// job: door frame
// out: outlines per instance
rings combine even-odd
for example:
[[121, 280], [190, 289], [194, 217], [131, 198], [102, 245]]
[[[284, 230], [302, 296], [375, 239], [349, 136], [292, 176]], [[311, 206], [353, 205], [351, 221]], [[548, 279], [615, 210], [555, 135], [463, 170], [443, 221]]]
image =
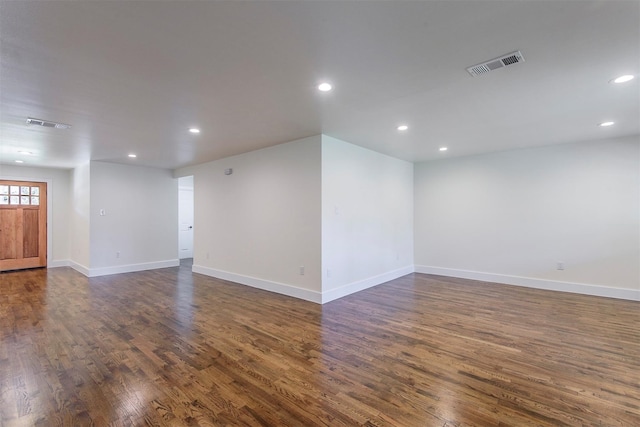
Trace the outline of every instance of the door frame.
[[47, 184], [47, 229], [46, 227], [47, 235], [47, 268], [65, 266], [69, 264], [62, 261], [58, 261], [54, 262], [52, 259], [52, 211], [53, 179], [48, 178], [21, 176], [0, 175], [0, 180], [18, 181], [42, 182]]

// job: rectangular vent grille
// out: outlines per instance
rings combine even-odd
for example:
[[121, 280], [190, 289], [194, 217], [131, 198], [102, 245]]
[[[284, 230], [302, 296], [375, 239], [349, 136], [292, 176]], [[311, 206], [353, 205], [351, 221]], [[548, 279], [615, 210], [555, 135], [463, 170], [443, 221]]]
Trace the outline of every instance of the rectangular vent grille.
[[30, 125], [34, 125], [39, 126], [60, 129], [67, 129], [71, 128], [71, 125], [60, 123], [33, 118], [28, 118], [26, 122]]
[[479, 64], [467, 68], [467, 70], [473, 77], [477, 76], [482, 75], [494, 70], [525, 61], [523, 56], [520, 51], [516, 51], [502, 56], [498, 58]]

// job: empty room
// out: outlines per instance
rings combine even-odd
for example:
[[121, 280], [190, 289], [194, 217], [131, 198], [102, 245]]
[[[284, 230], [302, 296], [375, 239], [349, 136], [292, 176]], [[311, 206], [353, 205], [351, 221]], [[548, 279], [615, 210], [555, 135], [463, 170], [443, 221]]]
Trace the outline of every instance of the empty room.
[[0, 427], [47, 426], [640, 426], [640, 1], [509, 0], [373, 1], [34, 1], [0, 0]]

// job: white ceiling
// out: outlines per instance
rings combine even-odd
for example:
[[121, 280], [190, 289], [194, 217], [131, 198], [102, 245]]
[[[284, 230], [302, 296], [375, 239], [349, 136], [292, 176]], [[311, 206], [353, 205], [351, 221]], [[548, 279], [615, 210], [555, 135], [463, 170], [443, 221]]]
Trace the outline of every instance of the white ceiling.
[[[389, 1], [385, 2], [199, 1], [0, 1], [0, 163], [13, 164], [17, 158], [32, 166], [71, 167], [94, 159], [175, 169], [321, 133], [404, 159], [415, 161], [509, 149], [640, 134], [640, 86], [637, 79], [618, 86], [608, 81], [622, 74], [640, 74], [640, 1]], [[477, 77], [470, 77], [465, 68], [519, 49], [527, 61]], [[71, 130], [59, 130], [26, 125], [27, 116], [71, 124]], [[319, 93], [315, 86], [325, 78], [334, 84], [334, 91]], [[613, 119], [617, 125], [603, 129], [596, 124]], [[186, 132], [193, 125], [203, 130], [198, 136]], [[411, 126], [405, 133], [395, 130], [401, 122]], [[450, 148], [445, 154], [437, 150], [443, 144]], [[135, 151], [137, 159], [126, 157]]]

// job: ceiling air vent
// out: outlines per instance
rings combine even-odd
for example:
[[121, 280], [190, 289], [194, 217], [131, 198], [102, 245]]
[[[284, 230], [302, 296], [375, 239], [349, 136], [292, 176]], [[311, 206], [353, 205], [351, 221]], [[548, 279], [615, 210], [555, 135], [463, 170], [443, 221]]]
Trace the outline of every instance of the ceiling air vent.
[[61, 129], [67, 129], [71, 128], [71, 125], [60, 123], [33, 118], [28, 118], [26, 122], [30, 125], [34, 125], [52, 128]]
[[485, 74], [491, 71], [525, 61], [523, 56], [520, 51], [516, 51], [502, 56], [498, 58], [475, 65], [467, 68], [467, 70], [473, 77]]

